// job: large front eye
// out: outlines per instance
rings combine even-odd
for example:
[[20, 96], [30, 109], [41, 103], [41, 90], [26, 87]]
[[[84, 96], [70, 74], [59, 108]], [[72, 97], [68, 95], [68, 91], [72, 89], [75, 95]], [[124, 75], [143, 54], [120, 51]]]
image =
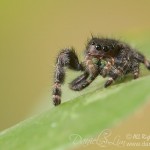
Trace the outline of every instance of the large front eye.
[[104, 46], [103, 49], [104, 52], [108, 52], [110, 49], [110, 47], [108, 46]]
[[101, 46], [100, 45], [96, 45], [96, 50], [101, 50]]

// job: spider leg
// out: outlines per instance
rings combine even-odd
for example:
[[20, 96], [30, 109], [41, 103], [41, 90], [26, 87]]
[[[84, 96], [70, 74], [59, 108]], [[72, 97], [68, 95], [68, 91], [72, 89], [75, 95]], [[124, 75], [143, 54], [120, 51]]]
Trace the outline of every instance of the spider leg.
[[83, 69], [82, 65], [80, 64], [76, 53], [75, 54], [75, 50], [73, 48], [71, 49], [65, 49], [60, 52], [57, 58], [55, 72], [54, 76], [54, 80], [53, 93], [52, 91], [53, 97], [53, 102], [55, 106], [60, 104], [61, 102], [61, 84], [63, 84], [65, 77], [65, 67], [66, 67], [73, 70], [78, 71], [82, 71]]
[[94, 79], [98, 76], [98, 74], [94, 74], [90, 75], [89, 74], [85, 72], [85, 73], [78, 77], [70, 83], [70, 88], [75, 91], [80, 91], [90, 85]]
[[108, 75], [110, 76], [108, 80], [105, 82], [104, 86], [105, 88], [109, 86], [114, 82], [112, 81], [115, 81], [120, 75], [121, 74], [119, 70], [115, 68], [114, 68], [110, 70]]
[[99, 73], [98, 66], [94, 64], [91, 58], [91, 57], [86, 56], [85, 59], [85, 61], [83, 62], [85, 66], [84, 74], [78, 77], [70, 83], [70, 87], [71, 89], [76, 91], [80, 91], [85, 88], [92, 83], [93, 80], [97, 77]]
[[[108, 76], [110, 76], [110, 77], [106, 82], [104, 86], [106, 87], [110, 86], [113, 82], [114, 81], [120, 76], [124, 75], [130, 72], [131, 72], [130, 66], [131, 68], [132, 66], [131, 67], [132, 62], [131, 64], [129, 57], [129, 54], [127, 50], [122, 49], [120, 52], [121, 53], [117, 56], [119, 57], [116, 57], [115, 61], [115, 65], [112, 65], [110, 72], [109, 71]], [[134, 73], [135, 73], [134, 77], [135, 79], [137, 75], [138, 78], [138, 71], [137, 67], [139, 66], [135, 67], [134, 68]], [[136, 62], [138, 61], [135, 61], [134, 65], [136, 65]], [[137, 73], [136, 71], [137, 69]]]
[[150, 69], [150, 61], [142, 54], [138, 52], [137, 51], [134, 55], [135, 57], [139, 62], [144, 64], [149, 71]]
[[84, 73], [72, 81], [69, 85], [70, 89], [77, 91], [75, 90], [78, 89], [78, 85], [85, 81], [88, 77], [90, 75], [88, 73]]
[[132, 64], [132, 68], [131, 68], [133, 75], [134, 79], [137, 79], [139, 76], [139, 64], [138, 60], [134, 59], [136, 60], [133, 60]]

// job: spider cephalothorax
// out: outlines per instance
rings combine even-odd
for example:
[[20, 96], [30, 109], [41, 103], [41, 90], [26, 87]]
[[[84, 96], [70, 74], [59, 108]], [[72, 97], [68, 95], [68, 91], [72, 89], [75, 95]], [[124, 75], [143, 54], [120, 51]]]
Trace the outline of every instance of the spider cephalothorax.
[[55, 106], [60, 104], [61, 102], [61, 85], [64, 81], [65, 75], [65, 67], [67, 67], [73, 70], [77, 71], [81, 71], [84, 73], [75, 79], [70, 83], [70, 87], [72, 90], [79, 91], [83, 89], [89, 85], [99, 74], [103, 77], [109, 77], [104, 86], [107, 87], [114, 81], [119, 77], [121, 77], [129, 73], [133, 74], [134, 79], [138, 78], [139, 74], [139, 67], [140, 63], [144, 63], [146, 67], [150, 70], [150, 62], [140, 53], [136, 50], [132, 48], [127, 44], [118, 40], [112, 39], [102, 38], [92, 37], [92, 38], [87, 44], [85, 52], [85, 56], [84, 60], [80, 63], [74, 49], [73, 48], [69, 49], [65, 49], [60, 52], [56, 61], [56, 66], [54, 79], [53, 96], [53, 102]]

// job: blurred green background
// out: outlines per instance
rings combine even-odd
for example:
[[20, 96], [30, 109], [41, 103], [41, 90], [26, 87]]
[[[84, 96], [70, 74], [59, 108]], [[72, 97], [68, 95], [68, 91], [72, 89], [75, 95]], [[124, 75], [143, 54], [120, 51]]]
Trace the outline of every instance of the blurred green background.
[[140, 37], [140, 33], [145, 33], [148, 35], [150, 32], [150, 0], [125, 0], [127, 1], [119, 0], [75, 0], [77, 1], [69, 0], [12, 0], [1, 0], [0, 3], [0, 78], [0, 130], [7, 128], [34, 114], [36, 114], [52, 107], [51, 98], [51, 89], [54, 66], [54, 62], [58, 52], [62, 48], [70, 46], [74, 46], [79, 54], [84, 49], [87, 38], [92, 34], [122, 38], [124, 34], [132, 35], [134, 37]]

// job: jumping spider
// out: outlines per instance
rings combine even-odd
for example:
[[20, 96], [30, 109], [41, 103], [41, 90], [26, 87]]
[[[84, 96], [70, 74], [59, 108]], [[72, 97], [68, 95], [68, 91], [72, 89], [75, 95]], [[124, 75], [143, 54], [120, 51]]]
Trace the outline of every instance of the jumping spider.
[[53, 95], [53, 102], [55, 106], [60, 104], [61, 102], [61, 85], [64, 81], [65, 75], [65, 67], [67, 67], [75, 71], [83, 71], [83, 74], [78, 77], [71, 82], [70, 84], [70, 88], [75, 91], [79, 91], [85, 88], [99, 75], [103, 77], [109, 77], [104, 86], [104, 87], [108, 87], [114, 81], [119, 77], [121, 77], [129, 73], [133, 73], [133, 78], [135, 79], [139, 77], [139, 67], [140, 63], [144, 63], [146, 67], [150, 70], [150, 61], [147, 60], [144, 55], [143, 55], [136, 50], [137, 49], [132, 48], [127, 44], [118, 40], [105, 38], [92, 37], [88, 42], [85, 51], [85, 59], [80, 63], [78, 59], [78, 57], [74, 49], [73, 48], [69, 49], [63, 49], [59, 54], [56, 62], [56, 66], [54, 78]]

